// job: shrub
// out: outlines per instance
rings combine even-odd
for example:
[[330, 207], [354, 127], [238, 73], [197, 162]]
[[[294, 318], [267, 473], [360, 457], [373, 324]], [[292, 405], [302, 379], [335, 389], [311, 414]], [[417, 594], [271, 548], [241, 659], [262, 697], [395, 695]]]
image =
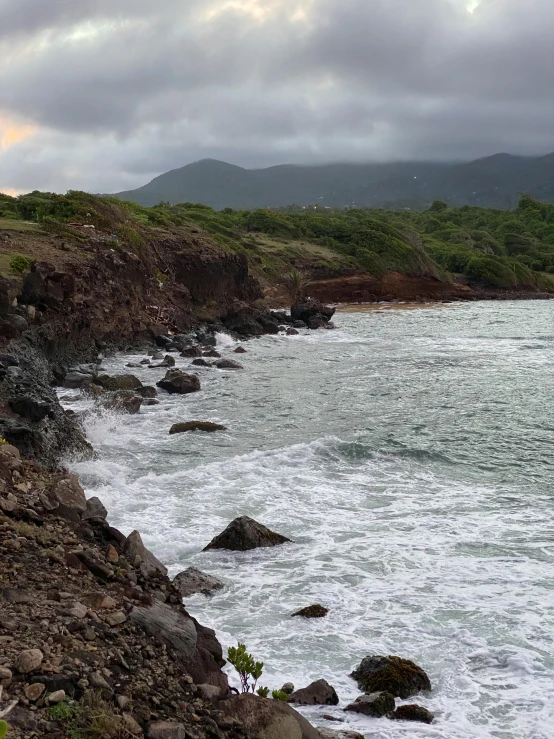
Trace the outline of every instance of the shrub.
[[24, 255], [18, 254], [10, 261], [10, 269], [14, 272], [19, 274], [23, 274], [29, 270], [31, 265], [34, 261], [33, 259]]
[[256, 692], [256, 685], [262, 674], [263, 668], [263, 662], [255, 662], [253, 656], [247, 653], [245, 645], [239, 642], [238, 647], [229, 647], [228, 652], [228, 660], [234, 666], [238, 673], [241, 681], [242, 693]]

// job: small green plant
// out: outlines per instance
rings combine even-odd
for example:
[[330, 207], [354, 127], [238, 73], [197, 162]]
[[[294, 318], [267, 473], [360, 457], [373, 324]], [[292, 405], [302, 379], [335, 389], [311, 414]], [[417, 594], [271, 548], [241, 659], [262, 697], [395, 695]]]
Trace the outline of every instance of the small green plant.
[[0, 437], [0, 446], [3, 445], [7, 445], [10, 443], [7, 440], [2, 437]]
[[258, 696], [263, 698], [267, 698], [269, 694], [269, 688], [267, 687], [259, 687], [256, 692]]
[[0, 739], [4, 739], [7, 733], [8, 729], [8, 725], [6, 721], [4, 720], [0, 720]]
[[257, 683], [262, 674], [263, 668], [263, 662], [256, 662], [252, 656], [247, 653], [245, 645], [239, 642], [238, 647], [229, 647], [227, 656], [230, 663], [234, 666], [238, 673], [241, 681], [242, 693], [255, 692]]
[[303, 272], [295, 268], [292, 268], [286, 277], [286, 284], [293, 302], [302, 297], [305, 289], [309, 283], [309, 280]]
[[68, 703], [64, 702], [60, 702], [52, 706], [48, 709], [48, 717], [54, 721], [67, 721], [72, 718], [74, 714], [74, 710]]
[[284, 691], [280, 690], [273, 690], [272, 693], [272, 697], [273, 699], [278, 701], [287, 702], [287, 695]]
[[10, 268], [14, 273], [22, 274], [28, 271], [30, 267], [34, 260], [27, 256], [18, 254], [14, 256], [10, 262]]

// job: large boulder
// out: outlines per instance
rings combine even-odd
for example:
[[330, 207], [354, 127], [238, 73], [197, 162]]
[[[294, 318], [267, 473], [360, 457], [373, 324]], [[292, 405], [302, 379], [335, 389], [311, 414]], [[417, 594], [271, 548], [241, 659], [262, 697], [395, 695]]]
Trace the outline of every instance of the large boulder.
[[220, 369], [224, 369], [237, 370], [244, 369], [243, 365], [233, 360], [227, 359], [221, 359], [215, 362], [215, 366]]
[[178, 369], [169, 369], [163, 379], [157, 382], [157, 386], [171, 394], [187, 394], [201, 390], [200, 379], [195, 375], [187, 374]]
[[287, 701], [300, 705], [338, 705], [339, 701], [336, 691], [327, 681], [321, 679], [311, 683], [305, 688], [294, 691], [289, 697]]
[[394, 696], [387, 692], [378, 692], [360, 696], [351, 704], [346, 707], [344, 711], [349, 711], [362, 714], [373, 717], [383, 717], [395, 710], [395, 700]]
[[283, 702], [261, 698], [251, 694], [244, 694], [234, 696], [218, 704], [218, 708], [222, 711], [224, 715], [240, 721], [248, 735], [255, 735], [259, 739], [321, 739], [319, 732], [302, 716], [289, 705]]
[[132, 390], [137, 390], [142, 387], [142, 382], [135, 376], [131, 374], [123, 374], [112, 376], [105, 374], [101, 374], [95, 379], [95, 383], [99, 385], [107, 391]]
[[127, 538], [123, 546], [123, 553], [126, 559], [134, 566], [140, 567], [143, 574], [156, 570], [160, 572], [164, 575], [167, 575], [167, 569], [144, 545], [141, 537], [138, 531], [133, 531]]
[[380, 692], [384, 691], [400, 698], [405, 699], [422, 691], [431, 690], [431, 684], [426, 672], [412, 661], [395, 656], [369, 656], [364, 658], [358, 668], [352, 672], [351, 676], [357, 681], [359, 688], [367, 693]]
[[169, 431], [170, 435], [192, 431], [213, 432], [221, 430], [226, 430], [225, 426], [213, 422], [193, 421], [178, 423], [172, 425]]
[[293, 618], [294, 617], [298, 616], [306, 618], [320, 618], [324, 617], [328, 614], [329, 610], [323, 606], [319, 604], [314, 604], [310, 606], [306, 607], [299, 610], [292, 614]]
[[56, 512], [70, 520], [78, 521], [86, 510], [87, 506], [87, 500], [83, 489], [75, 476], [68, 476], [56, 481], [48, 491], [48, 498], [55, 503], [57, 503]]
[[134, 606], [129, 615], [130, 620], [141, 627], [149, 634], [172, 648], [183, 661], [189, 661], [195, 655], [197, 640], [197, 634], [194, 622], [189, 616], [176, 608], [155, 600], [150, 606]]
[[173, 584], [176, 586], [183, 597], [187, 597], [193, 594], [200, 593], [207, 594], [224, 587], [224, 583], [215, 576], [204, 573], [194, 567], [190, 567], [186, 570], [177, 574], [173, 580]]
[[217, 536], [205, 547], [203, 551], [207, 551], [213, 549], [225, 549], [237, 551], [244, 551], [262, 547], [273, 547], [290, 541], [290, 539], [272, 531], [268, 528], [251, 518], [246, 516], [242, 516], [233, 520], [222, 533]]
[[132, 390], [120, 390], [107, 393], [98, 397], [98, 404], [107, 409], [122, 413], [135, 414], [139, 413], [143, 402], [143, 398]]
[[24, 395], [14, 398], [9, 401], [9, 405], [12, 410], [20, 416], [28, 419], [34, 422], [38, 422], [42, 420], [47, 416], [54, 417], [54, 412], [53, 408], [49, 403], [41, 401], [34, 397], [27, 395]]
[[302, 321], [309, 325], [309, 321], [312, 317], [321, 316], [324, 320], [329, 321], [335, 313], [335, 308], [325, 305], [319, 301], [309, 297], [307, 298], [298, 298], [291, 308], [291, 317], [293, 321]]

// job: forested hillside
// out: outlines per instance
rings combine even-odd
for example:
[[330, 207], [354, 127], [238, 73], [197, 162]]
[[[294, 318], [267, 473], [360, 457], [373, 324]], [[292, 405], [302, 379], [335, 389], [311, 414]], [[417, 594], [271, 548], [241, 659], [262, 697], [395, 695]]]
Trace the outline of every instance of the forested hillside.
[[246, 211], [227, 208], [218, 212], [205, 205], [189, 203], [174, 205], [164, 203], [151, 207], [71, 191], [65, 196], [36, 192], [15, 198], [0, 195], [0, 228], [31, 229], [78, 241], [84, 239], [82, 226], [95, 227], [115, 250], [130, 250], [140, 254], [145, 245], [168, 238], [175, 240], [196, 234], [230, 253], [246, 255], [252, 272], [265, 286], [282, 282], [293, 267], [305, 272], [305, 279], [329, 278], [338, 275], [365, 273], [378, 278], [392, 272], [415, 277], [435, 278], [444, 282], [464, 281], [473, 286], [505, 290], [554, 290], [554, 205], [538, 202], [525, 195], [513, 212], [465, 206], [451, 209], [443, 201], [435, 201], [427, 211], [323, 208], [318, 206]]

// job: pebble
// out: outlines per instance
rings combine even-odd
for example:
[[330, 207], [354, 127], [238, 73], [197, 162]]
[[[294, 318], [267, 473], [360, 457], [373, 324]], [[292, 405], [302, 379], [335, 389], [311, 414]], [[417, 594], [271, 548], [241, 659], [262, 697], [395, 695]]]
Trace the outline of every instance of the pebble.
[[3, 680], [10, 681], [12, 678], [12, 671], [8, 668], [0, 666], [0, 681], [5, 681]]
[[87, 607], [82, 604], [78, 602], [73, 605], [70, 611], [70, 615], [76, 618], [81, 619], [85, 618], [88, 612]]
[[45, 689], [45, 685], [42, 683], [34, 683], [27, 686], [24, 691], [27, 699], [34, 702], [38, 700], [43, 693]]
[[61, 702], [66, 699], [66, 694], [64, 690], [59, 690], [50, 694], [47, 699], [49, 704], [56, 704]]
[[107, 614], [105, 619], [109, 626], [114, 627], [123, 623], [127, 620], [126, 614], [121, 611], [115, 611], [117, 612]]

